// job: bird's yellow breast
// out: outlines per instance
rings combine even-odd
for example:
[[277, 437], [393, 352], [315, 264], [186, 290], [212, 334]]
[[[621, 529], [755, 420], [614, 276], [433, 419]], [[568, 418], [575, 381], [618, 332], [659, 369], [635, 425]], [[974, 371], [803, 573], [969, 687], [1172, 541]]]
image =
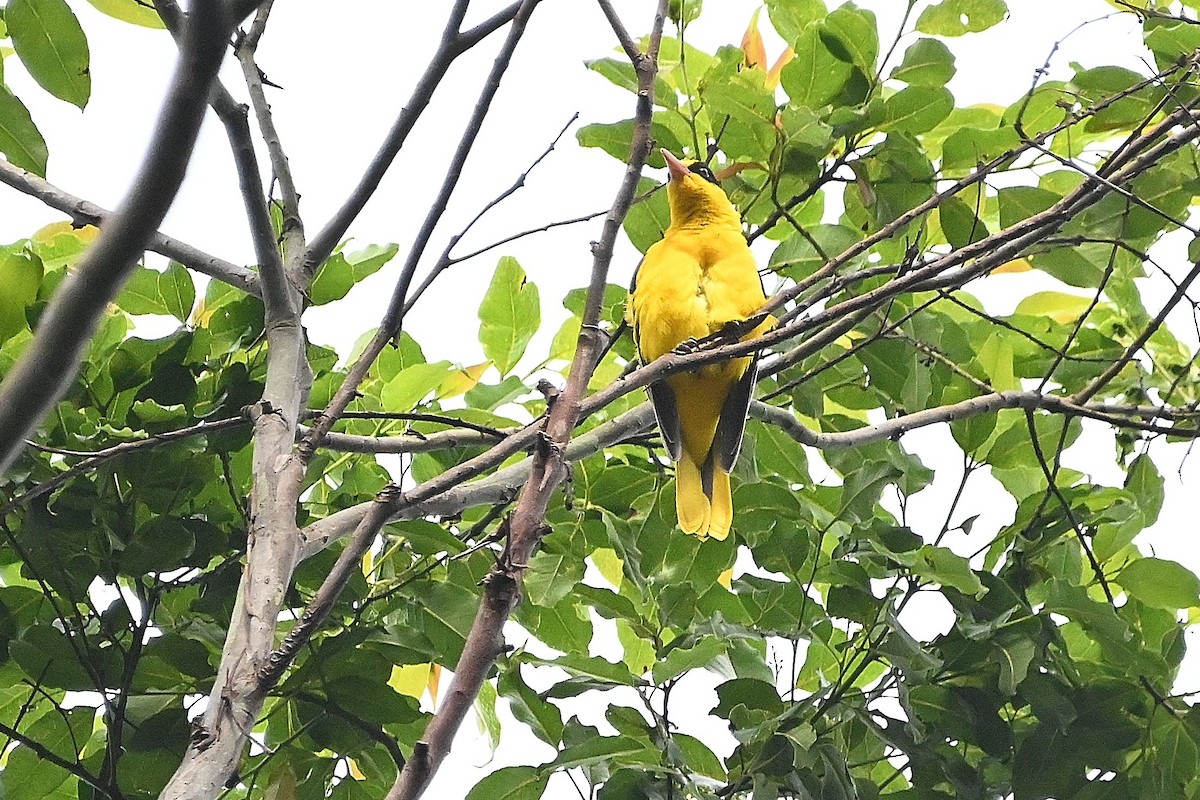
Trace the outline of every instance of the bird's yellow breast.
[[739, 229], [711, 226], [670, 228], [664, 238], [649, 249], [638, 273], [631, 309], [638, 331], [641, 356], [646, 361], [653, 360], [689, 339], [700, 339], [718, 331], [729, 322], [747, 318], [759, 310], [766, 300], [751, 253]]

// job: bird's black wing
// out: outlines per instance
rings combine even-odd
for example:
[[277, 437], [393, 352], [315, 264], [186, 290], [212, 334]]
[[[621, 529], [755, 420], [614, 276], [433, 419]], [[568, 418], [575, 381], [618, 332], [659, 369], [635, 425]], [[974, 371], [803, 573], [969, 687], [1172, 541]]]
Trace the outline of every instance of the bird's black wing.
[[740, 451], [749, 408], [758, 374], [758, 355], [756, 354], [740, 379], [732, 386], [721, 411], [709, 456], [721, 470], [727, 473], [732, 472]]

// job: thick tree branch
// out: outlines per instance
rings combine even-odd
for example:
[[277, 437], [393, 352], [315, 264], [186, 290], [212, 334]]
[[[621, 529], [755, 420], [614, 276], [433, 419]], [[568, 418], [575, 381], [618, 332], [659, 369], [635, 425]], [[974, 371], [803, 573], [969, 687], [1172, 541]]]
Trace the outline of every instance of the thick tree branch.
[[235, 52], [240, 64], [257, 122], [268, 152], [275, 178], [279, 187], [283, 217], [281, 237], [284, 252], [288, 255], [289, 278], [298, 285], [303, 285], [304, 277], [300, 274], [299, 263], [305, 244], [303, 223], [299, 208], [299, 198], [286, 154], [265, 94], [263, 76], [255, 60], [257, 46], [263, 34], [274, 0], [267, 0], [259, 10], [249, 32], [236, 43]]
[[119, 211], [55, 293], [39, 322], [33, 341], [0, 386], [0, 473], [7, 469], [23, 448], [23, 442], [72, 382], [85, 347], [108, 305], [141, 256], [179, 189], [205, 113], [209, 91], [226, 49], [228, 37], [237, 21], [218, 0], [198, 0], [187, 24], [177, 66], [145, 158]]
[[[111, 225], [115, 216], [113, 212], [70, 194], [34, 174], [0, 159], [0, 182], [67, 215], [75, 226], [92, 225], [103, 229]], [[172, 259], [193, 270], [255, 295], [259, 294], [258, 277], [254, 271], [204, 252], [190, 245], [156, 231], [152, 234], [146, 249]]]

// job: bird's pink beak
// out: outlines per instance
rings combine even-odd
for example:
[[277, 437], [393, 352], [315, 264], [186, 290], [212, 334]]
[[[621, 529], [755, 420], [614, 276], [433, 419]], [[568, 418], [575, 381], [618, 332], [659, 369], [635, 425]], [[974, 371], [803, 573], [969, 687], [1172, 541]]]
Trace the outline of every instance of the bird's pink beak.
[[688, 167], [668, 150], [660, 147], [660, 151], [667, 163], [669, 169], [671, 180], [679, 180], [691, 173]]

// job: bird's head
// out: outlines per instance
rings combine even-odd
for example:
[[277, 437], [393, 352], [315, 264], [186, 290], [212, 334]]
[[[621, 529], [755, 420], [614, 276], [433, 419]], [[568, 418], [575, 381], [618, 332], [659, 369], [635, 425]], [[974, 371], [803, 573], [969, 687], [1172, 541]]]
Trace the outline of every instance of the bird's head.
[[740, 217], [709, 167], [701, 162], [684, 162], [665, 149], [661, 149], [669, 170], [668, 196], [672, 227], [725, 223], [740, 227]]

